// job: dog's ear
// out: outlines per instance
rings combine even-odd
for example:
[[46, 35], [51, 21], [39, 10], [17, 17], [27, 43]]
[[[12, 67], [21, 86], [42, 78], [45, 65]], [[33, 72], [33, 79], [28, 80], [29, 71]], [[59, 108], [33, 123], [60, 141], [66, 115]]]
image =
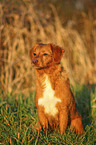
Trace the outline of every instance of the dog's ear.
[[54, 62], [57, 63], [59, 63], [61, 60], [62, 56], [64, 52], [64, 51], [61, 47], [53, 45], [54, 44], [51, 44], [51, 48], [53, 53]]

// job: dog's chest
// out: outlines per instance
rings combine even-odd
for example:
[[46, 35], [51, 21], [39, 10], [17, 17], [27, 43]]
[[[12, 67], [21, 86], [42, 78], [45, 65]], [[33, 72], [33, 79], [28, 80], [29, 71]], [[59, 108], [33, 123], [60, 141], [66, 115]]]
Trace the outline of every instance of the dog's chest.
[[46, 74], [45, 79], [43, 83], [44, 87], [42, 99], [41, 97], [38, 101], [38, 105], [40, 105], [44, 106], [45, 112], [46, 113], [53, 116], [57, 114], [58, 113], [58, 109], [56, 107], [57, 102], [61, 102], [61, 100], [60, 99], [55, 97], [55, 91], [52, 89], [50, 81], [47, 75]]

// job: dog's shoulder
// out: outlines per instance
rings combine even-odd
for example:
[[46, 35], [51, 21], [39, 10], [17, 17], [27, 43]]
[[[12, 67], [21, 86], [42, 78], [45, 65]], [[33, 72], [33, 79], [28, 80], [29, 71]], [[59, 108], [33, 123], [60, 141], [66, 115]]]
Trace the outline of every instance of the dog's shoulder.
[[61, 66], [60, 76], [62, 81], [67, 83], [68, 84], [69, 84], [69, 80], [68, 73], [64, 68], [64, 67]]

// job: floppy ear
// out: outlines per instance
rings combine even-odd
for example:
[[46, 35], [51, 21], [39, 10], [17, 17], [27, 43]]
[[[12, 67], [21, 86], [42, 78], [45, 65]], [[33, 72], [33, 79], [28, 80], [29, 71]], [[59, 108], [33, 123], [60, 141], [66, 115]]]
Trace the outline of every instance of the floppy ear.
[[53, 45], [54, 44], [51, 44], [51, 48], [53, 53], [54, 62], [57, 63], [59, 63], [60, 62], [64, 51], [61, 47]]

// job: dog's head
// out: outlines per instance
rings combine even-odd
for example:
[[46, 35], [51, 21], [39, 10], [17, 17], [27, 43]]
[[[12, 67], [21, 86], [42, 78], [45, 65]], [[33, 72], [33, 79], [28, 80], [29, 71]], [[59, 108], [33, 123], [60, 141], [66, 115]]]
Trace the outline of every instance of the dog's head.
[[41, 69], [46, 68], [51, 66], [52, 65], [57, 63], [57, 65], [60, 61], [62, 57], [64, 50], [58, 46], [56, 46], [52, 44], [37, 44], [32, 48], [31, 48], [30, 52], [30, 56], [32, 64], [36, 67], [34, 68]]

